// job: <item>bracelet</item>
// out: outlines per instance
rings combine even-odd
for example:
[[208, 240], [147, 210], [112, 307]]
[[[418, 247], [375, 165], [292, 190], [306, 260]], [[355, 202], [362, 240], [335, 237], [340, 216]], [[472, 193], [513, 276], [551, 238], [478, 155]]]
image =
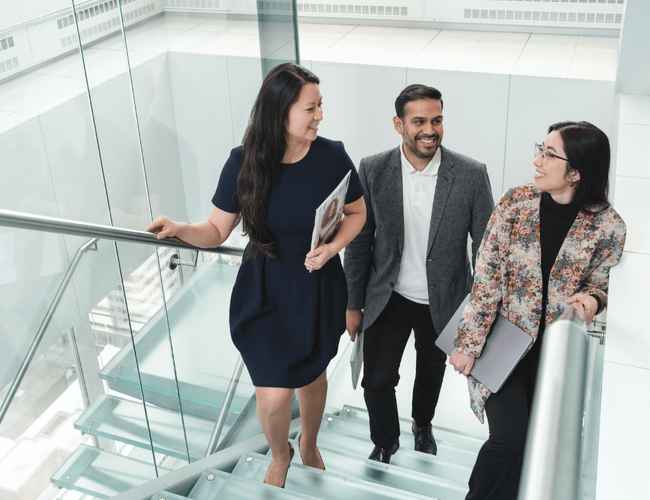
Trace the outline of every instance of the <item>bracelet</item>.
[[595, 314], [596, 315], [603, 311], [603, 303], [601, 299], [597, 294], [593, 293], [589, 293], [590, 296], [596, 300], [597, 304], [597, 310]]

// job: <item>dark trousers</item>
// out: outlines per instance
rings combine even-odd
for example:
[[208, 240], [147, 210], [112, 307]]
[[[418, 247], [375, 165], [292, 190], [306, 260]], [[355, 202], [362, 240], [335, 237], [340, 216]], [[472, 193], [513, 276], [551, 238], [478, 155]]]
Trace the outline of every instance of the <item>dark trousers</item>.
[[434, 343], [437, 336], [434, 330], [428, 305], [419, 304], [408, 300], [394, 292], [387, 305], [376, 321], [365, 331], [364, 350], [364, 373], [362, 385], [370, 420], [371, 439], [375, 445], [385, 448], [391, 447], [400, 435], [395, 389], [399, 380], [399, 368], [404, 349], [411, 332], [415, 333], [416, 362], [412, 404], [412, 417], [418, 426], [426, 425], [432, 421], [439, 396], [445, 369], [446, 355]]
[[499, 391], [493, 394], [487, 399], [485, 409], [489, 425], [489, 437], [480, 450], [469, 481], [469, 492], [465, 500], [516, 500], [517, 498], [529, 420], [537, 375], [541, 345], [541, 334], [530, 351], [520, 362]]

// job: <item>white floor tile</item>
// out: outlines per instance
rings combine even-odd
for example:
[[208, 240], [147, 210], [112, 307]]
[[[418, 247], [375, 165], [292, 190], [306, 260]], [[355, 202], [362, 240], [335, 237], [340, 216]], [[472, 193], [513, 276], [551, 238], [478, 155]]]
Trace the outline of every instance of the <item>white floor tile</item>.
[[573, 78], [616, 81], [617, 52], [612, 50], [595, 48], [588, 48], [576, 47], [573, 57], [572, 64], [568, 74]]

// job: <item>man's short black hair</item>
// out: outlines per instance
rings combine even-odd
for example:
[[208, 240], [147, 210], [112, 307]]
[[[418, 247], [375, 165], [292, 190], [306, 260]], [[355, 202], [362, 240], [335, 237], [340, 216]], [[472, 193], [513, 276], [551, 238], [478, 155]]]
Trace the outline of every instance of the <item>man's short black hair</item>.
[[412, 84], [403, 89], [396, 99], [395, 102], [395, 108], [396, 114], [399, 118], [403, 118], [405, 106], [408, 102], [424, 99], [428, 99], [439, 100], [442, 108], [443, 104], [442, 95], [438, 89], [421, 84]]

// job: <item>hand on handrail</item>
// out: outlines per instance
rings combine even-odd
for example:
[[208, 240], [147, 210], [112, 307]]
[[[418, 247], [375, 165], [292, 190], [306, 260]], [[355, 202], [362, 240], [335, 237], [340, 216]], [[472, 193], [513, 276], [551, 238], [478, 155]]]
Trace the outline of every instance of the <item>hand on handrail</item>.
[[162, 216], [156, 218], [146, 229], [147, 232], [155, 233], [157, 239], [162, 239], [177, 236], [180, 225], [174, 221], [166, 217]]
[[589, 325], [598, 311], [598, 302], [594, 297], [586, 293], [576, 293], [567, 300], [567, 305], [573, 309], [579, 318]]

